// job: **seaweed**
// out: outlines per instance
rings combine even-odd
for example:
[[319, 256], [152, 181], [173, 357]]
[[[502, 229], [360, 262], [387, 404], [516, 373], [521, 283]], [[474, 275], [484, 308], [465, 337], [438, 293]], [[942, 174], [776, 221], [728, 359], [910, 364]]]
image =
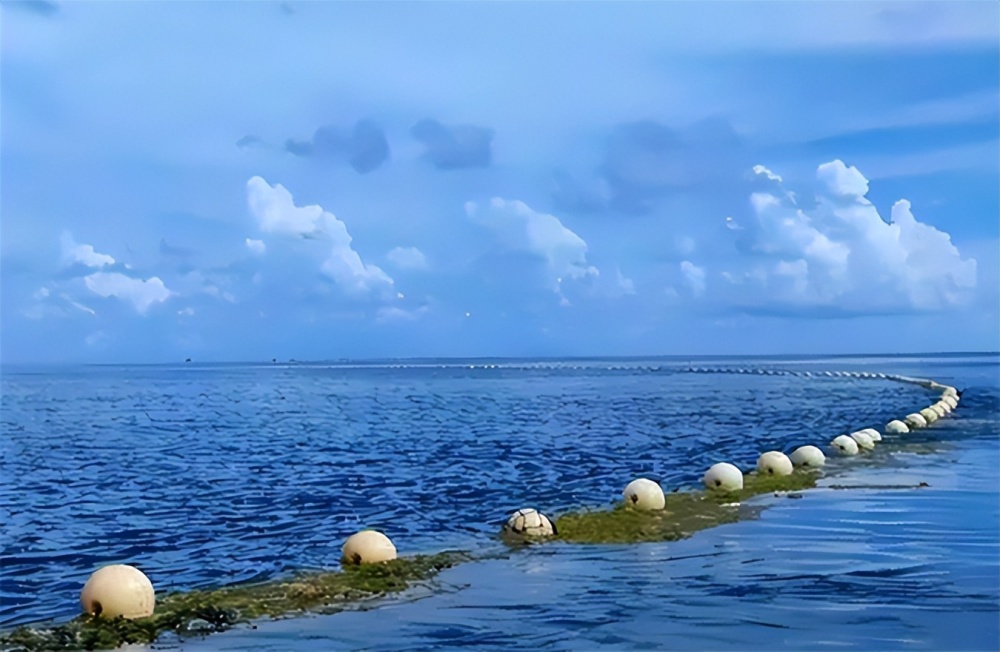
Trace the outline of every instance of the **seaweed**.
[[636, 510], [622, 503], [609, 510], [585, 510], [562, 515], [556, 519], [557, 539], [574, 543], [628, 543], [678, 540], [704, 529], [748, 518], [753, 512], [736, 508], [740, 502], [753, 496], [766, 493], [796, 491], [816, 486], [816, 473], [797, 471], [787, 476], [764, 476], [753, 473], [744, 477], [744, 489], [737, 491], [703, 491], [675, 492], [665, 495], [665, 509], [653, 511]]
[[403, 558], [381, 563], [346, 567], [341, 571], [302, 573], [284, 580], [170, 594], [158, 601], [154, 616], [129, 620], [121, 617], [109, 619], [84, 614], [66, 623], [49, 628], [20, 627], [10, 632], [0, 633], [0, 650], [47, 651], [112, 649], [128, 643], [151, 643], [165, 632], [199, 635], [222, 631], [257, 618], [289, 616], [308, 611], [333, 612], [349, 608], [363, 601], [402, 591], [418, 582], [431, 579], [441, 571], [471, 558], [467, 553], [446, 552], [432, 555]]

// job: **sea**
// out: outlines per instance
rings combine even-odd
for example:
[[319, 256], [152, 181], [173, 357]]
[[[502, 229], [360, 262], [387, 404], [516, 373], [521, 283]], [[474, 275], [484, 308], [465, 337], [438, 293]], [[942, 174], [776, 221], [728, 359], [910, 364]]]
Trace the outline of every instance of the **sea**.
[[[342, 613], [265, 620], [208, 636], [162, 636], [153, 649], [305, 651], [336, 650], [999, 650], [1000, 638], [1000, 358], [996, 353], [899, 356], [404, 360], [312, 363], [43, 366], [3, 366], [0, 424], [0, 629], [67, 621], [79, 613], [79, 590], [94, 569], [113, 562], [137, 565], [164, 593], [278, 579], [303, 570], [337, 569], [343, 540], [361, 528], [376, 528], [391, 537], [402, 556], [463, 549], [477, 556], [402, 594], [366, 602]], [[698, 489], [705, 469], [723, 460], [749, 471], [760, 453], [811, 444], [826, 448], [836, 435], [885, 424], [935, 402], [938, 395], [922, 387], [882, 378], [880, 373], [928, 378], [963, 391], [957, 411], [926, 429], [886, 438], [873, 452], [850, 458], [830, 456], [818, 489], [754, 498], [755, 518], [704, 530], [680, 541], [614, 545], [550, 543], [508, 549], [497, 536], [504, 520], [518, 508], [533, 507], [553, 517], [570, 510], [611, 507], [631, 479], [649, 477], [669, 491]]]

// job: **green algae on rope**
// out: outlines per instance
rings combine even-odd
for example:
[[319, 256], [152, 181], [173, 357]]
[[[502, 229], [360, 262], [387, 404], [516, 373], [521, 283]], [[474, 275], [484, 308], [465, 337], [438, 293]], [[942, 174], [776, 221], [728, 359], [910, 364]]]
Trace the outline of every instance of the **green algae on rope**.
[[154, 616], [130, 620], [122, 618], [111, 619], [82, 615], [67, 623], [49, 628], [23, 627], [0, 634], [0, 649], [33, 651], [112, 649], [128, 643], [152, 643], [162, 634], [168, 631], [183, 635], [201, 635], [225, 630], [256, 618], [289, 616], [306, 612], [332, 612], [344, 610], [370, 599], [403, 591], [418, 582], [433, 579], [440, 571], [472, 558], [468, 553], [444, 552], [439, 554], [396, 559], [381, 563], [347, 567], [338, 572], [304, 573], [285, 580], [171, 594], [158, 601]]
[[813, 472], [797, 471], [785, 476], [760, 475], [753, 473], [744, 476], [744, 489], [736, 491], [694, 491], [669, 493], [665, 495], [666, 506], [661, 510], [643, 511], [633, 509], [622, 503], [609, 510], [577, 511], [560, 516], [555, 520], [556, 539], [573, 543], [625, 543], [669, 541], [685, 538], [698, 531], [747, 518], [752, 512], [733, 508], [732, 504], [766, 493], [796, 491], [815, 487], [817, 474]]

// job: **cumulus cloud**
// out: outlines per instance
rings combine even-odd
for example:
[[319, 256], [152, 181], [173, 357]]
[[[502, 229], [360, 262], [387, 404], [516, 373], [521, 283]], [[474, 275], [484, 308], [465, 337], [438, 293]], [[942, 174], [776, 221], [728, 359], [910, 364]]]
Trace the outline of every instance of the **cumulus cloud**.
[[331, 161], [346, 160], [357, 172], [364, 174], [374, 171], [388, 158], [390, 153], [388, 141], [384, 132], [378, 125], [369, 120], [359, 120], [349, 134], [336, 126], [323, 126], [317, 129], [310, 140], [302, 141], [290, 139], [285, 144], [286, 151], [300, 157]]
[[160, 278], [154, 277], [145, 280], [133, 278], [117, 272], [98, 272], [84, 277], [84, 284], [94, 293], [102, 297], [115, 297], [128, 302], [141, 314], [145, 314], [154, 304], [164, 302], [174, 294], [168, 289]]
[[706, 285], [704, 268], [698, 266], [686, 260], [680, 263], [680, 270], [688, 287], [695, 296], [700, 296], [704, 293]]
[[393, 280], [378, 266], [364, 263], [357, 251], [352, 248], [352, 238], [348, 232], [346, 224], [318, 205], [296, 206], [290, 192], [280, 184], [271, 185], [261, 177], [255, 176], [247, 182], [247, 191], [249, 207], [263, 233], [308, 237], [326, 242], [331, 248], [328, 256], [321, 266], [321, 271], [349, 293], [362, 294], [378, 290], [386, 291], [392, 288]]
[[75, 242], [72, 235], [68, 232], [63, 232], [60, 242], [63, 262], [67, 265], [80, 264], [93, 268], [100, 268], [106, 266], [115, 264], [115, 260], [112, 256], [96, 252], [93, 246], [88, 244], [79, 244]]
[[387, 253], [387, 259], [397, 267], [406, 270], [415, 270], [426, 269], [427, 263], [425, 255], [416, 247], [396, 247]]
[[508, 248], [532, 254], [545, 260], [549, 271], [549, 286], [561, 295], [561, 283], [568, 279], [578, 280], [599, 275], [599, 270], [587, 262], [587, 243], [577, 234], [565, 226], [553, 215], [537, 212], [521, 201], [493, 198], [488, 205], [481, 206], [474, 202], [467, 202], [466, 207], [467, 216], [496, 232]]
[[778, 184], [777, 193], [755, 192], [750, 197], [753, 217], [737, 235], [739, 248], [752, 257], [748, 270], [727, 270], [723, 275], [730, 283], [743, 285], [742, 296], [747, 297], [747, 283], [763, 292], [754, 300], [793, 307], [823, 307], [857, 313], [935, 310], [960, 305], [969, 299], [976, 284], [976, 260], [963, 258], [948, 234], [914, 218], [909, 201], [899, 200], [891, 209], [891, 220], [886, 222], [866, 196], [869, 183], [860, 171], [837, 160], [818, 166], [819, 191], [813, 207], [801, 208], [793, 195]]
[[260, 255], [266, 252], [266, 247], [265, 243], [261, 240], [246, 238], [245, 243], [246, 246], [252, 253]]
[[415, 124], [411, 129], [411, 135], [426, 147], [426, 156], [436, 168], [444, 170], [467, 168], [481, 168], [491, 165], [493, 129], [467, 124], [447, 126], [436, 120], [428, 118]]

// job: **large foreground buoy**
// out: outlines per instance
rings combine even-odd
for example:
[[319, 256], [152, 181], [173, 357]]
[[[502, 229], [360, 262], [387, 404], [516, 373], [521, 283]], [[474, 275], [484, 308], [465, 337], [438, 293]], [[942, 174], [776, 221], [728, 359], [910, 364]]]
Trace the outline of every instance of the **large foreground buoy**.
[[840, 435], [831, 442], [832, 446], [838, 450], [840, 454], [847, 456], [857, 455], [859, 451], [857, 442], [852, 438], [847, 435]]
[[919, 411], [919, 414], [925, 419], [928, 424], [932, 424], [938, 420], [939, 416], [937, 412], [928, 407], [923, 409]]
[[86, 582], [81, 593], [81, 604], [84, 612], [104, 618], [114, 618], [120, 616], [129, 619], [151, 616], [154, 612], [155, 598], [153, 586], [145, 574], [137, 568], [127, 565], [109, 565], [96, 570]]
[[871, 450], [875, 448], [875, 443], [867, 433], [861, 431], [851, 432], [849, 436], [858, 444], [860, 449]]
[[738, 491], [743, 489], [744, 485], [743, 473], [735, 465], [723, 462], [714, 465], [703, 475], [703, 482], [706, 488], [713, 490], [730, 491]]
[[882, 435], [876, 429], [872, 428], [867, 428], [858, 431], [867, 434], [871, 438], [873, 442], [878, 442], [882, 441]]
[[958, 404], [957, 397], [949, 395], [942, 397], [941, 402], [948, 404], [952, 410], [956, 409]]
[[790, 475], [793, 471], [793, 463], [784, 453], [777, 451], [770, 451], [762, 454], [759, 458], [757, 464], [757, 471], [762, 474], [781, 476]]
[[653, 481], [643, 478], [639, 478], [629, 483], [623, 491], [623, 497], [627, 505], [640, 510], [659, 510], [664, 508], [665, 504], [665, 499], [664, 494], [660, 485]]
[[513, 513], [509, 518], [505, 526], [505, 529], [516, 534], [532, 537], [541, 537], [550, 536], [555, 533], [555, 529], [550, 520], [543, 514], [532, 508], [524, 508]]
[[911, 429], [918, 429], [928, 427], [928, 422], [921, 413], [913, 413], [905, 416], [905, 424]]
[[910, 431], [909, 427], [903, 421], [897, 420], [891, 420], [886, 426], [884, 431], [888, 434], [905, 434]]
[[373, 530], [363, 530], [349, 537], [342, 547], [342, 564], [352, 565], [376, 563], [397, 559], [397, 552], [395, 546], [387, 536], [380, 532]]
[[795, 466], [801, 467], [812, 468], [821, 467], [825, 465], [825, 455], [817, 446], [807, 445], [798, 448], [790, 454], [790, 459]]

